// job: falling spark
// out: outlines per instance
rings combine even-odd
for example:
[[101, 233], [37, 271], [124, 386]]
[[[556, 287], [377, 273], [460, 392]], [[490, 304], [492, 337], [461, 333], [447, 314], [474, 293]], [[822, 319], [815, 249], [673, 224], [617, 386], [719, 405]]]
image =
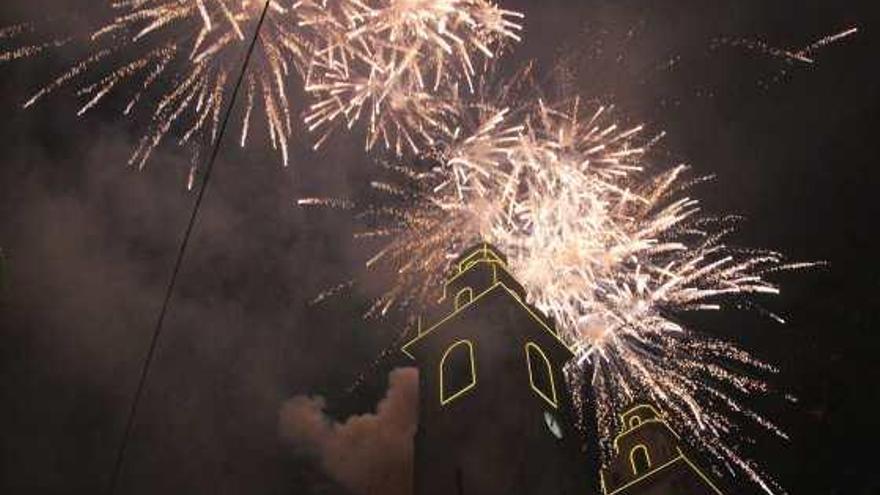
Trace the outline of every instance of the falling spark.
[[297, 205], [305, 207], [311, 206], [312, 207], [329, 207], [337, 209], [350, 209], [355, 206], [353, 202], [344, 199], [334, 198], [302, 198], [297, 200]]
[[[228, 101], [249, 40], [249, 36], [266, 4], [264, 0], [125, 0], [108, 2], [104, 19], [86, 35], [16, 47], [0, 53], [0, 62], [32, 57], [54, 48], [82, 42], [89, 52], [52, 81], [40, 88], [23, 105], [27, 109], [66, 85], [75, 85], [77, 95], [85, 101], [77, 114], [82, 116], [116, 94], [125, 100], [122, 112], [126, 117], [142, 110], [149, 114], [150, 124], [131, 157], [130, 163], [142, 168], [158, 145], [175, 129], [179, 133], [178, 144], [185, 145], [201, 138], [210, 141], [216, 140], [222, 110]], [[294, 0], [271, 0], [244, 84], [247, 104], [242, 122], [241, 145], [245, 145], [255, 106], [260, 105], [272, 144], [286, 166], [289, 161], [289, 141], [293, 128], [287, 85], [289, 77], [305, 65], [307, 44], [296, 28]], [[29, 25], [23, 24], [0, 31], [0, 42], [20, 39], [35, 30]]]

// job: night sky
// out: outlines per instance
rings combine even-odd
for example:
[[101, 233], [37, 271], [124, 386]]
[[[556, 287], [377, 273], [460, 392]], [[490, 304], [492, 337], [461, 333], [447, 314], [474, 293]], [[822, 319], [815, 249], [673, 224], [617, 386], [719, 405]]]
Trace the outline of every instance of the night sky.
[[[526, 13], [525, 41], [506, 56], [511, 67], [534, 58], [544, 72], [563, 58], [575, 71], [580, 93], [615, 103], [624, 112], [667, 132], [668, 159], [690, 163], [698, 175], [715, 174], [716, 180], [695, 190], [709, 211], [741, 213], [746, 219], [734, 239], [738, 244], [778, 249], [796, 260], [826, 260], [827, 267], [780, 276], [783, 295], [759, 302], [788, 319], [785, 326], [754, 313], [719, 313], [698, 318], [705, 331], [730, 338], [780, 368], [774, 387], [798, 398], [797, 404], [761, 399], [753, 403], [791, 434], [788, 443], [763, 435], [749, 451], [794, 494], [880, 494], [876, 462], [880, 309], [877, 135], [880, 104], [878, 20], [870, 2], [768, 0], [712, 1], [504, 1], [503, 5]], [[412, 422], [412, 373], [397, 353], [372, 364], [404, 325], [403, 315], [365, 322], [360, 315], [382, 283], [363, 274], [367, 247], [351, 239], [356, 225], [349, 212], [297, 208], [296, 198], [315, 195], [362, 198], [378, 167], [362, 150], [362, 134], [338, 134], [321, 153], [312, 153], [303, 129], [298, 129], [290, 167], [284, 168], [261, 138], [242, 150], [232, 138], [224, 143], [179, 279], [125, 461], [119, 493], [330, 494], [407, 493], [397, 485], [379, 486], [369, 477], [407, 466], [406, 429]], [[140, 122], [122, 117], [118, 100], [78, 119], [78, 99], [70, 87], [26, 112], [21, 106], [35, 88], [72, 61], [69, 50], [44, 58], [0, 66], [0, 242], [11, 272], [0, 303], [0, 419], [2, 426], [1, 493], [97, 493], [106, 487], [132, 395], [194, 194], [185, 190], [189, 153], [170, 144], [161, 147], [142, 172], [125, 165], [141, 131]], [[794, 65], [759, 53], [714, 42], [720, 38], [760, 38], [777, 47], [798, 48], [854, 25], [860, 34], [817, 52], [814, 66]], [[52, 16], [85, 23], [95, 2], [64, 0], [7, 0], [0, 5], [0, 25]], [[320, 291], [355, 276], [360, 284], [321, 306], [308, 303]], [[321, 408], [334, 419], [366, 414], [331, 431], [321, 415]], [[376, 429], [396, 429], [387, 444], [376, 443]], [[376, 448], [347, 449], [346, 434]], [[297, 81], [291, 80], [298, 112], [302, 107]]]

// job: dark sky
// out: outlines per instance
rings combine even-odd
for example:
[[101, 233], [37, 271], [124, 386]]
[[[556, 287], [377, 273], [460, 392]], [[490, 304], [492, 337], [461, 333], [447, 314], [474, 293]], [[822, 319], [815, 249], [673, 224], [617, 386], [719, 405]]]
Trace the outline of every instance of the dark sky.
[[[740, 244], [774, 248], [802, 260], [826, 260], [828, 268], [782, 276], [783, 295], [764, 304], [789, 318], [786, 326], [749, 314], [712, 316], [703, 322], [710, 331], [729, 336], [782, 370], [773, 383], [800, 398], [799, 404], [757, 403], [791, 433], [790, 443], [763, 439], [752, 451], [794, 494], [880, 493], [871, 447], [876, 443], [880, 272], [876, 201], [880, 180], [876, 152], [878, 121], [878, 17], [870, 11], [871, 2], [813, 1], [519, 1], [501, 2], [527, 13], [525, 42], [508, 57], [519, 63], [535, 57], [545, 69], [562, 55], [576, 66], [580, 91], [616, 101], [621, 108], [668, 132], [666, 148], [701, 174], [717, 174], [717, 180], [697, 192], [711, 211], [734, 211], [748, 218], [735, 238]], [[390, 370], [404, 361], [392, 357], [374, 369], [370, 364], [402, 325], [402, 318], [365, 322], [359, 318], [369, 295], [359, 289], [318, 308], [306, 304], [319, 291], [358, 272], [365, 250], [351, 240], [354, 224], [347, 213], [296, 209], [295, 198], [312, 194], [356, 196], [365, 190], [375, 166], [362, 152], [360, 136], [340, 135], [319, 155], [298, 138], [291, 167], [284, 169], [260, 139], [243, 151], [230, 139], [223, 148], [180, 277], [128, 452], [119, 493], [349, 494], [313, 457], [279, 436], [278, 417], [284, 401], [299, 394], [321, 394], [336, 417], [369, 412], [383, 395]], [[110, 106], [78, 119], [74, 92], [65, 89], [30, 111], [19, 109], [33, 88], [63, 67], [64, 55], [0, 67], [0, 164], [0, 243], [11, 266], [10, 285], [0, 306], [0, 423], [3, 429], [0, 493], [93, 493], [105, 488], [134, 386], [194, 195], [183, 189], [189, 155], [173, 146], [162, 147], [142, 173], [125, 166], [139, 129]], [[797, 66], [732, 47], [711, 48], [716, 37], [762, 38], [775, 47], [796, 48], [855, 24], [859, 36], [821, 50], [813, 67]], [[88, 18], [87, 1], [11, 0], [0, 5], [0, 25], [70, 11]], [[365, 370], [366, 384], [351, 394], [344, 390]]]

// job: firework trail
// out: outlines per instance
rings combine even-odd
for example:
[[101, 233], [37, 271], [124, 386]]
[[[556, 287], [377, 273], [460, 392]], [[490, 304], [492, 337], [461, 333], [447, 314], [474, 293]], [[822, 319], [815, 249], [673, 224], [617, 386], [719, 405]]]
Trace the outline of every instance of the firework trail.
[[[143, 167], [156, 147], [175, 129], [179, 135], [178, 144], [185, 145], [201, 138], [212, 141], [216, 138], [222, 110], [230, 96], [247, 42], [247, 37], [263, 10], [266, 0], [125, 0], [108, 2], [102, 6], [102, 20], [86, 34], [19, 46], [0, 53], [0, 62], [32, 57], [77, 41], [85, 45], [88, 53], [53, 80], [35, 92], [23, 106], [30, 107], [65, 86], [75, 86], [77, 95], [84, 100], [78, 114], [83, 115], [118, 92], [124, 100], [122, 113], [127, 116], [142, 110], [149, 115], [150, 125], [130, 159], [130, 163]], [[250, 67], [244, 82], [246, 105], [241, 124], [240, 142], [243, 147], [248, 139], [253, 113], [262, 110], [272, 145], [280, 154], [285, 165], [289, 162], [288, 146], [293, 127], [287, 85], [289, 77], [304, 66], [307, 43], [296, 29], [294, 0], [271, 0]], [[23, 24], [0, 30], [0, 43], [21, 40], [35, 32], [34, 26]]]
[[753, 52], [780, 59], [789, 64], [811, 64], [815, 62], [814, 56], [820, 49], [858, 33], [858, 27], [851, 27], [839, 32], [824, 36], [816, 41], [802, 48], [794, 49], [789, 49], [776, 47], [761, 39], [737, 38], [722, 37], [714, 40], [713, 45], [725, 45], [733, 47], [741, 47]]
[[456, 116], [447, 99], [436, 95], [466, 83], [472, 90], [474, 77], [478, 75], [479, 59], [492, 59], [510, 42], [519, 41], [519, 13], [502, 9], [487, 0], [386, 0], [366, 1], [345, 0], [328, 5], [322, 15], [310, 16], [309, 24], [319, 26], [320, 48], [309, 66], [306, 90], [315, 100], [306, 113], [305, 121], [310, 130], [320, 132], [314, 148], [319, 147], [339, 125], [352, 127], [362, 119], [366, 121], [366, 150], [380, 144], [400, 155], [407, 151], [416, 154], [435, 144], [437, 136], [447, 133]]
[[595, 392], [603, 458], [610, 459], [618, 411], [635, 400], [651, 400], [664, 410], [672, 426], [694, 446], [709, 453], [733, 475], [744, 474], [771, 494], [782, 489], [738, 448], [744, 441], [743, 418], [785, 439], [784, 431], [743, 404], [750, 396], [770, 392], [763, 378], [776, 370], [735, 345], [686, 326], [679, 317], [689, 312], [753, 307], [751, 296], [779, 293], [767, 276], [775, 272], [803, 268], [811, 264], [788, 264], [780, 254], [763, 250], [739, 249], [725, 243], [737, 220], [733, 217], [711, 217], [701, 213], [699, 202], [685, 194], [694, 183], [685, 166], [657, 166], [654, 151], [663, 135], [645, 135], [644, 125], [616, 122], [611, 106], [587, 105], [575, 98], [552, 104], [536, 97], [515, 108], [503, 102], [524, 100], [519, 97], [455, 102], [461, 125], [417, 162], [388, 163], [389, 179], [372, 183], [380, 200], [360, 212], [367, 228], [357, 236], [378, 241], [380, 247], [366, 265], [393, 274], [394, 284], [376, 300], [367, 315], [381, 315], [396, 306], [419, 312], [432, 304], [454, 258], [473, 243], [487, 240], [507, 255], [510, 270], [525, 287], [530, 302], [552, 318], [578, 358], [567, 370], [574, 390], [589, 382]]

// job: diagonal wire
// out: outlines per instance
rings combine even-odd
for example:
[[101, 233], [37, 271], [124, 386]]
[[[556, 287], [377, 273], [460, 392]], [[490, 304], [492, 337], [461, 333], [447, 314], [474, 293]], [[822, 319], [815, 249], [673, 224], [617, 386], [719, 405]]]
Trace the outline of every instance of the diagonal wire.
[[151, 364], [153, 360], [163, 325], [184, 257], [209, 181], [236, 100], [268, 10], [272, 0], [266, 0], [265, 4], [244, 58], [239, 76], [226, 109], [225, 115], [206, 167], [204, 177], [201, 184], [187, 225], [180, 244], [171, 276], [168, 283], [161, 308], [143, 364], [139, 380], [131, 404], [121, 442], [117, 454], [108, 490], [109, 495], [115, 494], [122, 468], [127, 447], [131, 436], [138, 407], [141, 400]]

